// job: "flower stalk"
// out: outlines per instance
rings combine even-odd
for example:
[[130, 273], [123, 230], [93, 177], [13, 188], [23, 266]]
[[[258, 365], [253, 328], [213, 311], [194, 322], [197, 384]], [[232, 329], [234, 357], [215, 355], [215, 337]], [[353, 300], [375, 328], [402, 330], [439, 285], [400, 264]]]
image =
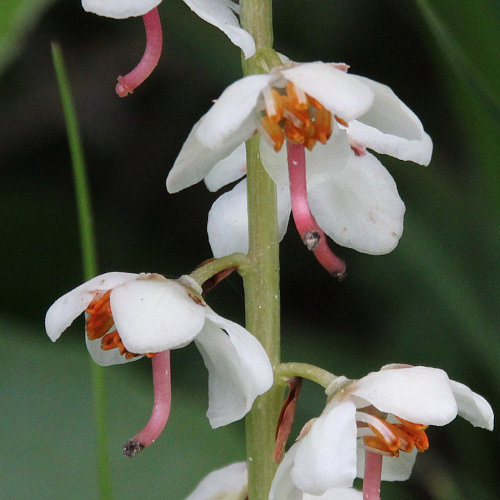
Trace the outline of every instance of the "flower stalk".
[[275, 373], [277, 382], [286, 385], [288, 379], [295, 377], [301, 377], [312, 381], [320, 385], [326, 389], [337, 377], [328, 371], [316, 366], [305, 363], [293, 362], [289, 362], [287, 363], [282, 363], [276, 371]]
[[[256, 136], [246, 142], [247, 151], [249, 240], [248, 267], [244, 277], [246, 324], [248, 330], [254, 334], [264, 347], [274, 369], [280, 365], [280, 301], [279, 278], [279, 247], [276, 188], [274, 183], [267, 174], [262, 165], [259, 151], [260, 137]], [[245, 420], [248, 470], [248, 500], [266, 500], [268, 495], [277, 465], [273, 458], [276, 428], [281, 408], [283, 388], [276, 383], [267, 393], [259, 397]], [[241, 24], [254, 38], [257, 50], [271, 48], [273, 44], [272, 19], [272, 0], [241, 0], [240, 5], [241, 11], [240, 16]], [[243, 71], [245, 76], [258, 73], [262, 71], [255, 57], [242, 62]]]

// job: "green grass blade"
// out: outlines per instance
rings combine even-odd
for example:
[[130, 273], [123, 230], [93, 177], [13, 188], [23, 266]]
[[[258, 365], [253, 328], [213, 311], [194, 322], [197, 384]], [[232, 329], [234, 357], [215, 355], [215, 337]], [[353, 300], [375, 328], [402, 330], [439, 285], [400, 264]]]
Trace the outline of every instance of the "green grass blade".
[[[73, 171], [80, 232], [82, 262], [84, 279], [88, 280], [97, 274], [97, 264], [95, 240], [92, 217], [91, 203], [77, 118], [69, 83], [65, 68], [62, 52], [58, 44], [52, 43], [52, 55], [60, 92], [63, 111], [66, 123], [68, 139]], [[107, 446], [107, 401], [104, 369], [91, 362], [90, 367], [93, 391], [97, 432], [97, 463], [100, 495], [101, 499], [112, 499], [110, 467]]]

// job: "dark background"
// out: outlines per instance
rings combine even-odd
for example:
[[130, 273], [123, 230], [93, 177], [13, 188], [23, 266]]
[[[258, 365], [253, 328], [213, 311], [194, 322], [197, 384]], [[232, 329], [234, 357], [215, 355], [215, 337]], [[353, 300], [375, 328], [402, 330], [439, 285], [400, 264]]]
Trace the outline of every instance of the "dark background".
[[[206, 216], [215, 196], [201, 184], [173, 196], [166, 193], [165, 178], [192, 125], [229, 83], [240, 77], [239, 52], [222, 33], [199, 19], [180, 1], [168, 0], [161, 5], [165, 46], [160, 64], [150, 79], [131, 96], [122, 100], [114, 94], [115, 77], [131, 69], [143, 53], [144, 37], [141, 19], [112, 20], [85, 13], [78, 2], [9, 0], [0, 7], [0, 280], [0, 420], [4, 450], [0, 455], [3, 496], [20, 499], [96, 498], [92, 402], [81, 320], [54, 346], [44, 334], [43, 317], [53, 300], [82, 281], [76, 209], [64, 121], [50, 55], [50, 41], [59, 40], [64, 52], [81, 127], [94, 206], [100, 271], [157, 272], [174, 277], [188, 272], [211, 255], [206, 236]], [[439, 367], [487, 398], [495, 409], [499, 400], [498, 282], [500, 238], [499, 116], [498, 57], [500, 16], [497, 2], [485, 0], [475, 2], [438, 0], [410, 2], [357, 0], [275, 0], [275, 49], [298, 61], [323, 60], [349, 63], [351, 71], [387, 84], [418, 114], [434, 142], [434, 159], [428, 168], [380, 157], [396, 180], [407, 209], [404, 235], [397, 249], [388, 256], [374, 257], [339, 248], [348, 265], [348, 278], [341, 283], [331, 280], [304, 248], [291, 224], [281, 247], [282, 286], [283, 360], [315, 363], [337, 374], [359, 377], [391, 361]], [[130, 462], [121, 456], [121, 445], [147, 421], [153, 400], [148, 361], [108, 369], [110, 428], [109, 442], [116, 498], [181, 499], [211, 470], [245, 457], [242, 423], [211, 432], [206, 417], [206, 371], [196, 349], [191, 346], [173, 353], [173, 409], [170, 421], [159, 442]], [[409, 483], [383, 484], [384, 499], [495, 499], [499, 434], [475, 429], [461, 418], [446, 427], [429, 430], [431, 449], [419, 458]], [[218, 313], [243, 322], [243, 295], [239, 278], [230, 277], [208, 298]], [[305, 421], [319, 414], [324, 403], [321, 389], [306, 382], [299, 405], [296, 432]]]

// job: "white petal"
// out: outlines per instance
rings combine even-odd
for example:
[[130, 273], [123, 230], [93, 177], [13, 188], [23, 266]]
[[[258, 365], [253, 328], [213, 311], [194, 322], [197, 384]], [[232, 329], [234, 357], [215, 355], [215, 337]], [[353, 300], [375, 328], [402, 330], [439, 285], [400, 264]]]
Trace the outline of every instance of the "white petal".
[[[215, 257], [221, 257], [236, 252], [247, 253], [249, 244], [248, 235], [247, 186], [247, 182], [245, 178], [230, 191], [223, 194], [216, 200], [209, 211], [207, 228], [210, 246]], [[278, 234], [279, 242], [283, 238], [287, 228], [290, 212], [290, 198], [288, 186], [278, 186], [277, 191], [278, 215]]]
[[82, 5], [84, 10], [103, 16], [119, 19], [135, 16], [140, 16], [145, 14], [160, 4], [162, 0], [82, 0]]
[[373, 91], [355, 76], [347, 73], [336, 68], [331, 64], [320, 62], [310, 63], [298, 64], [291, 68], [280, 71], [285, 78], [291, 81], [298, 87], [317, 100], [328, 110], [348, 122], [367, 112], [373, 101]]
[[380, 162], [371, 153], [357, 157], [352, 154], [345, 168], [338, 171], [335, 177], [311, 187], [308, 191], [311, 211], [320, 227], [338, 244], [362, 252], [376, 255], [389, 253], [395, 248], [402, 234], [405, 207], [399, 196], [395, 182]]
[[353, 384], [357, 386], [352, 395], [362, 399], [357, 404], [358, 409], [361, 405], [371, 404], [381, 411], [392, 414], [410, 422], [427, 425], [445, 425], [454, 419], [457, 414], [457, 407], [447, 374], [440, 369], [418, 366], [409, 368], [389, 369], [371, 373]]
[[237, 9], [238, 5], [234, 4], [229, 0], [183, 0], [199, 17], [218, 28], [226, 34], [230, 40], [244, 52], [245, 58], [249, 58], [255, 54], [255, 43], [252, 37], [248, 32], [241, 28], [238, 20], [232, 11]]
[[356, 437], [355, 406], [351, 400], [347, 399], [337, 403], [333, 400], [325, 409], [320, 417], [313, 423], [309, 432], [301, 441], [296, 453], [294, 466], [291, 472], [292, 479], [297, 487], [309, 493], [318, 495], [333, 487], [351, 487], [356, 474]]
[[52, 341], [56, 341], [60, 336], [71, 324], [87, 307], [94, 298], [96, 292], [109, 290], [124, 283], [138, 279], [138, 275], [133, 273], [109, 272], [95, 277], [67, 293], [54, 302], [47, 312], [45, 319], [45, 326], [48, 336]]
[[182, 147], [167, 178], [166, 188], [170, 193], [174, 193], [193, 185], [200, 181], [206, 176], [217, 163], [225, 158], [229, 155], [253, 133], [254, 128], [254, 119], [250, 116], [233, 135], [227, 138], [226, 142], [217, 148], [211, 149], [197, 139], [197, 131], [203, 118], [194, 126]]
[[306, 164], [307, 186], [309, 191], [319, 184], [322, 184], [330, 180], [334, 180], [339, 173], [347, 167], [349, 159], [352, 158], [353, 154], [349, 144], [347, 133], [336, 126], [334, 126], [332, 134], [328, 141], [325, 145], [317, 143], [311, 151], [306, 150]]
[[[384, 481], [403, 481], [408, 480], [411, 474], [418, 452], [415, 447], [410, 453], [400, 452], [398, 457], [383, 456], [382, 471], [381, 479]], [[357, 455], [357, 477], [364, 478], [364, 466], [365, 454], [364, 445], [362, 440], [358, 440]]]
[[111, 292], [110, 299], [111, 308], [116, 328], [120, 335], [124, 345], [130, 352], [142, 354], [153, 352], [159, 352], [184, 346], [192, 340], [202, 329], [205, 319], [205, 311], [206, 307], [199, 304], [189, 297], [185, 288], [173, 280], [160, 281], [144, 280], [138, 280], [119, 287]]
[[119, 349], [101, 350], [101, 339], [90, 341], [85, 334], [85, 339], [88, 351], [93, 361], [100, 366], [108, 366], [132, 362], [140, 359], [144, 356], [138, 356], [128, 359], [123, 355], [120, 354]]
[[433, 147], [431, 138], [425, 132], [419, 119], [394, 93], [388, 86], [358, 76], [359, 81], [365, 84], [373, 90], [375, 97], [373, 104], [368, 111], [353, 122], [349, 123], [348, 132], [351, 137], [366, 146], [380, 153], [387, 154], [403, 160], [409, 160], [424, 165], [428, 165], [430, 161]]
[[235, 252], [248, 253], [248, 224], [247, 201], [247, 187], [246, 178], [231, 190], [221, 195], [213, 204], [208, 215], [207, 230], [209, 239], [209, 243], [214, 256], [218, 258]]
[[212, 428], [223, 426], [240, 419], [250, 410], [256, 397], [269, 389], [273, 382], [273, 372], [265, 350], [253, 335], [239, 325], [219, 316], [212, 311], [208, 309], [206, 322], [202, 331], [195, 340], [196, 344], [202, 355], [209, 374], [209, 407], [207, 413]]
[[286, 453], [275, 474], [271, 487], [268, 500], [303, 500], [303, 492], [297, 488], [291, 480], [290, 476], [292, 467], [293, 467], [296, 453], [300, 443], [295, 443]]
[[238, 462], [212, 472], [201, 481], [196, 488], [185, 500], [241, 500], [246, 495], [248, 482], [247, 466], [245, 462]]
[[260, 152], [262, 164], [268, 174], [277, 186], [285, 186], [289, 189], [288, 165], [287, 160], [287, 152], [285, 144], [278, 153], [276, 152], [263, 137], [261, 137], [260, 144]]
[[215, 164], [211, 170], [205, 177], [204, 181], [208, 189], [213, 192], [228, 184], [237, 180], [246, 175], [246, 152], [245, 143], [242, 143], [228, 156]]
[[333, 488], [328, 490], [323, 494], [318, 496], [305, 493], [303, 496], [303, 500], [363, 500], [363, 493], [353, 488]]
[[[275, 77], [268, 74], [262, 74], [248, 76], [236, 81], [225, 89], [212, 107], [200, 121], [196, 133], [197, 139], [211, 149], [221, 148], [242, 126], [253, 114], [262, 91]], [[234, 147], [251, 136], [254, 127], [246, 137], [239, 140]]]
[[455, 381], [450, 380], [451, 387], [458, 406], [458, 415], [468, 420], [473, 426], [484, 428], [488, 430], [493, 430], [494, 424], [494, 416], [493, 411], [489, 403], [481, 396], [473, 391], [465, 385]]

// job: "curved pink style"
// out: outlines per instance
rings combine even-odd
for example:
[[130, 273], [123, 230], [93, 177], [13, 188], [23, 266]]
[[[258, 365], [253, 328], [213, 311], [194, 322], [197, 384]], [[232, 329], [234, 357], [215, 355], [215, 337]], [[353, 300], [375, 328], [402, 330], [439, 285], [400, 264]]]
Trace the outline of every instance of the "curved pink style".
[[151, 416], [145, 427], [125, 444], [123, 451], [124, 455], [130, 458], [136, 455], [149, 445], [153, 443], [163, 430], [168, 420], [171, 406], [171, 384], [170, 361], [170, 351], [168, 350], [155, 354], [152, 358], [154, 393], [154, 402]]
[[116, 93], [121, 97], [124, 97], [131, 93], [148, 78], [158, 63], [161, 55], [163, 38], [160, 18], [157, 7], [142, 16], [146, 34], [146, 47], [143, 55], [137, 66], [130, 72], [127, 75], [118, 77], [118, 82], [115, 88]]
[[292, 211], [295, 224], [300, 235], [307, 248], [312, 251], [320, 264], [331, 274], [340, 278], [344, 276], [346, 269], [345, 262], [336, 256], [329, 247], [327, 242], [325, 233], [318, 225], [310, 210], [307, 194], [305, 153], [304, 146], [287, 141], [287, 150]]
[[380, 494], [381, 478], [383, 455], [375, 452], [369, 451], [365, 449], [365, 465], [363, 485], [363, 500], [380, 500]]

